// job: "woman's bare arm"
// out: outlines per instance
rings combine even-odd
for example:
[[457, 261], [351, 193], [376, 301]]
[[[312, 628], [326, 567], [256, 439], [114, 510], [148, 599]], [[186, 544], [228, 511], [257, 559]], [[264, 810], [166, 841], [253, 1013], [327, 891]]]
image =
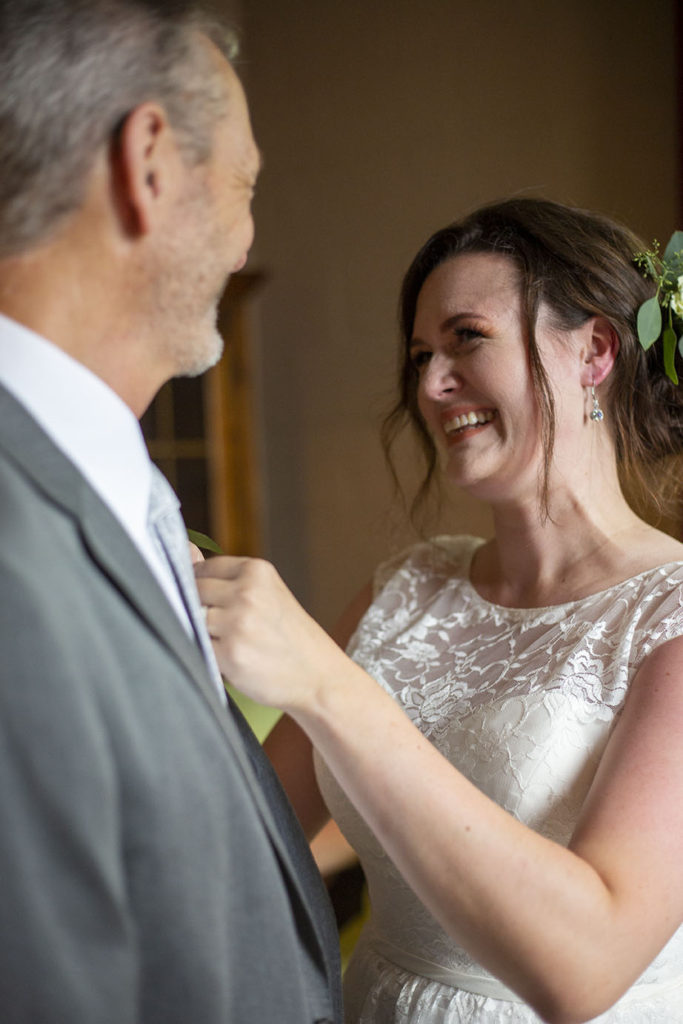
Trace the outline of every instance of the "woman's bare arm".
[[683, 637], [658, 647], [643, 663], [609, 743], [569, 850], [524, 826], [474, 787], [417, 731], [399, 706], [358, 666], [349, 661], [297, 604], [268, 565], [231, 560], [220, 568], [222, 579], [204, 580], [206, 602], [218, 606], [208, 622], [222, 663], [234, 682], [255, 697], [285, 707], [321, 753], [336, 778], [415, 891], [450, 934], [550, 1022], [587, 1021], [606, 1009], [632, 984], [683, 920], [683, 757]]
[[[310, 843], [328, 821], [330, 816], [318, 787], [313, 765], [312, 744], [306, 733], [288, 714], [284, 714], [264, 741], [264, 749], [272, 763], [293, 806], [303, 830]], [[372, 584], [367, 584], [347, 607], [330, 635], [341, 649], [345, 649], [360, 620], [368, 608], [372, 598]]]

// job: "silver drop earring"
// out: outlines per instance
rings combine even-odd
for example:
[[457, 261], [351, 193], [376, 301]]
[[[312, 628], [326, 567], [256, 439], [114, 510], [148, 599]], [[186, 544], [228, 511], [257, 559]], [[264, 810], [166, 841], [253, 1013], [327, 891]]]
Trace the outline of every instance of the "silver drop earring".
[[600, 406], [598, 398], [595, 390], [594, 379], [591, 384], [591, 395], [593, 407], [590, 413], [590, 419], [595, 422], [601, 422], [604, 418], [604, 414]]

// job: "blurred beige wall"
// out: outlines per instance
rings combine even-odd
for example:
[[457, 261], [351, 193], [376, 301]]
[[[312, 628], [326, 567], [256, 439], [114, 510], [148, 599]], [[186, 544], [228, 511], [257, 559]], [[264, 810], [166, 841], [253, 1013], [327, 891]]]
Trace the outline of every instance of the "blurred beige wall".
[[[391, 492], [377, 440], [377, 420], [391, 397], [395, 365], [396, 301], [401, 276], [414, 253], [430, 233], [478, 204], [522, 190], [601, 210], [621, 218], [647, 238], [667, 239], [677, 214], [674, 0], [476, 0], [241, 0], [243, 53], [239, 70], [247, 85], [255, 131], [266, 161], [255, 205], [257, 240], [249, 265], [268, 275], [253, 308], [260, 383], [257, 403], [263, 418], [268, 554], [309, 609], [327, 626], [390, 548], [403, 541], [387, 516]], [[486, 512], [457, 495], [439, 529], [485, 533], [490, 529]], [[408, 473], [415, 458], [408, 444], [402, 458]]]

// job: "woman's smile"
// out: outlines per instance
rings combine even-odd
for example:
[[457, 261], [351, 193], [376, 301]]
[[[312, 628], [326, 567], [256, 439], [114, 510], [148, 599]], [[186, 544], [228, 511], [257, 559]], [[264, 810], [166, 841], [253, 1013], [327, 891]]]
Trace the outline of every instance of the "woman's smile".
[[442, 415], [442, 423], [444, 431], [447, 436], [449, 444], [456, 443], [473, 434], [479, 432], [491, 423], [495, 416], [495, 410], [489, 409], [472, 409], [468, 411], [460, 412], [452, 410], [445, 411]]

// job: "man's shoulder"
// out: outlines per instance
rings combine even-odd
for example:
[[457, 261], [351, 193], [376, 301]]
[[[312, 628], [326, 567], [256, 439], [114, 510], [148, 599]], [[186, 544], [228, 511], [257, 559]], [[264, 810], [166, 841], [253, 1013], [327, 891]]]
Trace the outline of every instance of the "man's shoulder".
[[50, 480], [62, 473], [68, 476], [76, 472], [75, 468], [58, 448], [31, 414], [13, 394], [0, 384], [0, 466], [9, 480], [18, 477], [32, 478], [37, 482]]
[[[59, 468], [63, 462], [65, 471], [64, 493], [73, 495], [76, 471], [43, 434], [42, 438], [44, 445], [36, 452], [29, 437], [22, 437], [15, 433], [13, 437], [14, 444], [9, 443], [7, 434], [3, 432], [2, 405], [0, 401], [0, 504], [3, 514], [0, 518], [0, 548], [6, 548], [8, 543], [22, 544], [27, 555], [38, 546], [47, 526], [46, 516], [64, 518], [64, 507], [51, 492], [50, 481], [59, 476]], [[44, 467], [49, 462], [50, 468], [49, 478], [44, 471]], [[36, 431], [42, 433], [36, 423]], [[55, 550], [55, 558], [60, 557]]]

